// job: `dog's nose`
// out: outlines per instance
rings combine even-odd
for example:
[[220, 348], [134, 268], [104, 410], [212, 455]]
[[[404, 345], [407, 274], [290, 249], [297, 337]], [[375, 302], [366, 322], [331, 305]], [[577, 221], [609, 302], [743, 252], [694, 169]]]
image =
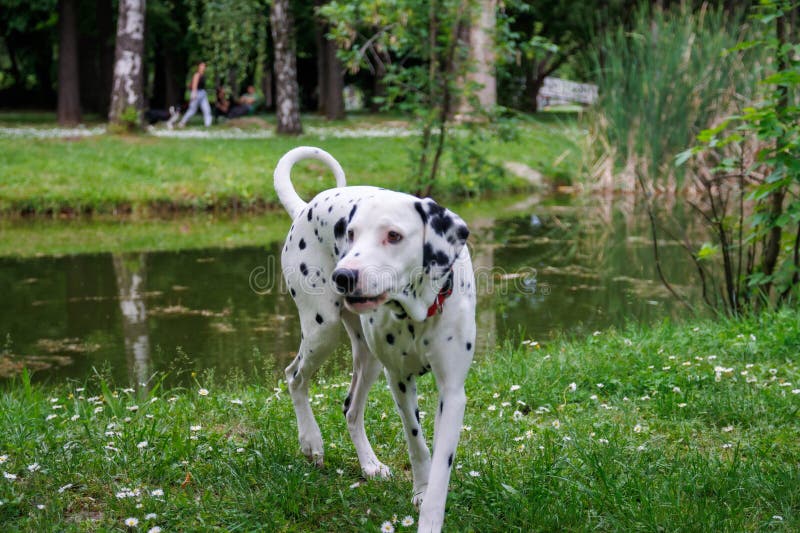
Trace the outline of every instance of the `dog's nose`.
[[332, 279], [337, 289], [341, 292], [346, 294], [354, 291], [358, 277], [358, 271], [356, 270], [344, 268], [341, 268], [334, 271], [332, 275]]

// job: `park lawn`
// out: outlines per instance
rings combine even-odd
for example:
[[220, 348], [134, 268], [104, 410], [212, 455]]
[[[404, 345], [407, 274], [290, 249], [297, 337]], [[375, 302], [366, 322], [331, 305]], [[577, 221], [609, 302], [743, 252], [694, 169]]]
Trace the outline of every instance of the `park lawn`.
[[[739, 531], [800, 529], [800, 371], [797, 360], [800, 344], [800, 314], [789, 310], [756, 318], [633, 327], [545, 345], [509, 341], [489, 353], [479, 354], [467, 383], [468, 404], [461, 444], [455, 459], [445, 522], [445, 531]], [[190, 388], [163, 388], [157, 376], [150, 391], [135, 393], [98, 376], [85, 383], [33, 386], [24, 378], [6, 384], [0, 398], [0, 521], [6, 530], [125, 530], [124, 519], [136, 518], [141, 532], [157, 525], [164, 530], [378, 531], [384, 521], [418, 516], [410, 503], [411, 485], [401, 427], [385, 383], [379, 382], [370, 396], [366, 426], [379, 456], [393, 469], [394, 477], [384, 481], [362, 479], [340, 409], [350, 379], [346, 370], [335, 370], [311, 388], [312, 399], [326, 443], [325, 468], [315, 469], [299, 454], [291, 402], [275, 368], [259, 365], [248, 377], [199, 374]], [[431, 378], [419, 379], [424, 432], [430, 439], [437, 400]]]
[[[0, 135], [0, 213], [94, 212], [112, 214], [129, 211], [162, 213], [177, 210], [237, 209], [260, 210], [276, 206], [277, 199], [272, 186], [272, 173], [278, 159], [288, 150], [302, 144], [318, 146], [332, 153], [343, 165], [350, 184], [368, 184], [406, 191], [412, 190], [410, 153], [418, 142], [417, 136], [361, 137], [335, 137], [365, 128], [404, 131], [410, 128], [405, 121], [393, 121], [377, 116], [358, 116], [350, 120], [327, 124], [315, 119], [308, 119], [310, 133], [297, 137], [278, 137], [263, 139], [197, 139], [156, 137], [149, 135], [127, 136], [103, 135], [66, 139], [34, 139]], [[511, 141], [492, 140], [477, 147], [489, 153], [493, 163], [517, 162], [565, 181], [578, 172], [581, 159], [579, 144], [583, 134], [574, 119], [556, 120], [519, 120], [518, 137]], [[507, 174], [503, 177], [486, 176], [480, 179], [461, 179], [450, 156], [443, 159], [443, 175], [435, 192], [437, 197], [450, 198], [485, 192], [526, 189], [530, 184], [522, 178]], [[324, 165], [318, 162], [308, 162], [298, 166], [296, 177], [297, 190], [305, 198], [334, 184]], [[233, 132], [227, 126], [215, 126], [212, 131]]]

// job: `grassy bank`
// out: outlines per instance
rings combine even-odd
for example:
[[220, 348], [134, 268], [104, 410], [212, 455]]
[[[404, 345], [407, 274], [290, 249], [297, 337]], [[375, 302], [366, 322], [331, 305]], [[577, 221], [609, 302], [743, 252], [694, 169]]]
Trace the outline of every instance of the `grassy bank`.
[[[410, 127], [404, 122], [368, 116], [335, 123], [324, 123], [308, 118], [309, 133], [296, 138], [279, 137], [259, 139], [217, 138], [205, 139], [101, 135], [63, 139], [32, 139], [0, 134], [0, 213], [151, 212], [159, 213], [190, 210], [261, 210], [275, 205], [276, 196], [272, 187], [272, 172], [279, 157], [292, 148], [301, 144], [317, 145], [330, 152], [343, 164], [350, 184], [369, 184], [400, 190], [410, 190], [410, 153], [418, 142], [415, 136], [400, 136]], [[570, 176], [576, 172], [581, 158], [576, 143], [581, 135], [574, 122], [531, 120], [521, 122], [518, 139], [512, 142], [492, 141], [487, 148], [496, 164], [508, 161], [521, 163], [546, 175]], [[495, 190], [522, 189], [529, 185], [523, 178], [509, 174], [503, 178], [470, 181], [458, 175], [450, 158], [443, 160], [443, 175], [435, 194], [444, 198]], [[323, 164], [312, 162], [297, 168], [297, 189], [305, 197], [334, 184]], [[391, 136], [360, 137], [365, 130], [390, 130]], [[262, 121], [260, 128], [243, 130], [244, 134], [269, 133], [270, 124]], [[215, 126], [211, 132], [235, 135], [237, 130], [224, 126]]]
[[[598, 333], [583, 340], [556, 342], [546, 346], [510, 343], [478, 358], [467, 384], [469, 401], [462, 441], [455, 463], [445, 525], [448, 531], [618, 530], [719, 531], [769, 530], [790, 531], [800, 529], [800, 370], [797, 359], [800, 345], [800, 316], [786, 312], [754, 319]], [[269, 370], [258, 376], [198, 376], [195, 388], [163, 390], [154, 382], [149, 392], [126, 390], [97, 378], [81, 384], [32, 387], [23, 380], [8, 385], [0, 398], [0, 471], [0, 522], [9, 530], [125, 530], [124, 519], [137, 518], [138, 529], [201, 530], [377, 531], [385, 521], [412, 515], [408, 462], [398, 418], [385, 385], [376, 386], [369, 400], [368, 429], [379, 456], [392, 467], [396, 477], [387, 481], [363, 481], [339, 410], [350, 378], [345, 374], [314, 386], [312, 396], [326, 443], [325, 468], [311, 467], [298, 453], [292, 408], [284, 384]], [[430, 438], [436, 399], [430, 378], [420, 380], [422, 426]]]
[[[128, 217], [98, 216], [70, 217], [66, 219], [38, 218], [0, 217], [0, 257], [22, 257], [53, 256], [96, 253], [116, 253], [197, 249], [206, 248], [232, 248], [246, 246], [262, 246], [285, 238], [291, 220], [282, 208], [267, 213], [238, 216], [234, 213], [214, 214], [185, 214], [164, 218], [132, 216]], [[531, 194], [486, 196], [476, 199], [447, 204], [469, 222], [482, 218], [493, 217], [499, 212], [509, 213], [517, 203], [531, 201]]]

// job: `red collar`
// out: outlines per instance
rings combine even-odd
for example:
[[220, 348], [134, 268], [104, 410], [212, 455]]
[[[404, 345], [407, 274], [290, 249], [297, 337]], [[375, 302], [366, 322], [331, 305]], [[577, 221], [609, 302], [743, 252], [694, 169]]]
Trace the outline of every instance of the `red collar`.
[[453, 293], [453, 279], [452, 270], [451, 270], [447, 281], [436, 297], [432, 305], [427, 310], [427, 319], [443, 311], [443, 307], [444, 301]]

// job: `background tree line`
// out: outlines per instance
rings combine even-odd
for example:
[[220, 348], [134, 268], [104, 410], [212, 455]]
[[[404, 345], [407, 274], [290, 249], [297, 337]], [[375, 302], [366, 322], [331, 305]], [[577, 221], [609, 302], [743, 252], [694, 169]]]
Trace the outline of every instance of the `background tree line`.
[[[276, 98], [284, 98], [293, 117], [299, 110], [319, 110], [331, 118], [341, 118], [345, 112], [342, 92], [345, 82], [364, 90], [367, 105], [376, 111], [387, 103], [387, 88], [405, 74], [405, 83], [423, 83], [408, 76], [416, 66], [429, 66], [433, 56], [425, 49], [429, 39], [451, 52], [435, 59], [445, 72], [455, 73], [458, 55], [451, 37], [470, 47], [470, 28], [480, 24], [480, 12], [490, 15], [491, 53], [482, 59], [491, 63], [485, 71], [497, 89], [495, 103], [523, 111], [536, 111], [536, 96], [545, 77], [557, 71], [584, 81], [593, 78], [587, 53], [596, 47], [602, 34], [630, 24], [635, 0], [498, 2], [492, 0], [346, 1], [302, 0], [0, 0], [0, 107], [57, 109], [61, 124], [79, 123], [83, 112], [119, 119], [126, 109], [165, 108], [183, 103], [193, 63], [205, 59], [213, 85], [221, 81], [236, 95], [245, 81], [260, 88], [266, 108], [273, 109]], [[299, 117], [282, 121], [284, 132], [299, 132]], [[448, 35], [456, 18], [473, 14], [457, 24], [460, 34]], [[122, 85], [136, 93], [135, 102], [122, 97]], [[486, 41], [472, 41], [473, 53], [486, 48]], [[134, 76], [127, 81], [114, 81], [115, 70], [118, 77]], [[722, 2], [731, 8], [743, 2]], [[115, 93], [120, 104], [113, 108]], [[675, 2], [656, 2], [663, 7]], [[407, 38], [422, 39], [414, 44]]]

